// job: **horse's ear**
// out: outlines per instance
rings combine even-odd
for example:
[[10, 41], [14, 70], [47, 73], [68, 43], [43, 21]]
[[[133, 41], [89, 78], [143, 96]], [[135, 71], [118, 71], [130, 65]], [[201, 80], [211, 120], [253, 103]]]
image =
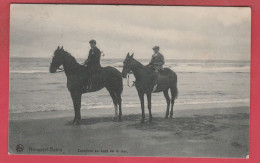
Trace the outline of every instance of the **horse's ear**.
[[131, 56], [133, 59], [134, 54], [133, 52]]
[[63, 46], [62, 46], [60, 50], [63, 50]]
[[129, 51], [127, 55], [128, 57], [129, 55]]
[[58, 45], [57, 50], [60, 50], [60, 47]]

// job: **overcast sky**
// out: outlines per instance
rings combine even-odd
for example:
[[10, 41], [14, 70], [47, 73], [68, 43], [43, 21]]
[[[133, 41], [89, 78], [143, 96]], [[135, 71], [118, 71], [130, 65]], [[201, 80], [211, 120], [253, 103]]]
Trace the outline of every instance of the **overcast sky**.
[[125, 6], [103, 5], [48, 5], [26, 4], [11, 5], [10, 56], [29, 57], [51, 57], [58, 45], [63, 45], [65, 49], [77, 58], [86, 58], [90, 49], [88, 41], [91, 39], [95, 39], [100, 50], [104, 52], [104, 58], [124, 58], [127, 52], [134, 52], [136, 58], [150, 58], [153, 53], [152, 48], [155, 45], [160, 46], [162, 54], [168, 59], [218, 59], [241, 60], [250, 60], [250, 56], [251, 12], [250, 8], [240, 7], [202, 7], [150, 6]]

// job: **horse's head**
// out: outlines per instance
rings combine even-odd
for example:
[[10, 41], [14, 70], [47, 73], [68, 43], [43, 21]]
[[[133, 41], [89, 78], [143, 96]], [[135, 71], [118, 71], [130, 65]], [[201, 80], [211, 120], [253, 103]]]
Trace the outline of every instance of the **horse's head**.
[[65, 52], [62, 46], [60, 49], [59, 45], [58, 47], [55, 51], [53, 56], [52, 61], [50, 65], [49, 71], [51, 72], [49, 73], [55, 73], [64, 62], [64, 52]]
[[122, 77], [125, 78], [126, 78], [127, 74], [130, 73], [133, 67], [133, 61], [134, 61], [133, 57], [134, 53], [132, 55], [128, 55], [130, 54], [128, 53], [124, 61], [123, 60], [123, 64]]

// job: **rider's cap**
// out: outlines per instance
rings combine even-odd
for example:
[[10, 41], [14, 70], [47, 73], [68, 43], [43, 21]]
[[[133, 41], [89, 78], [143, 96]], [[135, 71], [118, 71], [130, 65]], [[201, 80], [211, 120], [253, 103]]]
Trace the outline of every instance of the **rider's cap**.
[[159, 46], [155, 46], [154, 45], [153, 50], [158, 49], [159, 49]]
[[96, 44], [96, 41], [94, 40], [90, 40], [89, 43], [92, 44], [92, 43]]

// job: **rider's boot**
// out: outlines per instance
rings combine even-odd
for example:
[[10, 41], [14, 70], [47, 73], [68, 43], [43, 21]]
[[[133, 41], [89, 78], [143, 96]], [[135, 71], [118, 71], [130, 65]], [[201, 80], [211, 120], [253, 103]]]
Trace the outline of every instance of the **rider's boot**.
[[91, 74], [88, 80], [87, 89], [90, 90], [92, 86], [92, 76]]
[[157, 88], [158, 84], [158, 77], [159, 73], [157, 68], [154, 72], [154, 81], [153, 79], [154, 83], [153, 92], [155, 92]]

